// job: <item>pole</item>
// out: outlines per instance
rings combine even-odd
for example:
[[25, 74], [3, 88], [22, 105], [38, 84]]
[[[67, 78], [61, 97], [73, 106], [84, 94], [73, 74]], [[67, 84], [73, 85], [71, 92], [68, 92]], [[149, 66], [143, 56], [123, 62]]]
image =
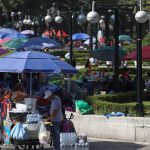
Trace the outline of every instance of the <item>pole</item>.
[[50, 23], [48, 21], [48, 29], [49, 39], [50, 37]]
[[70, 38], [70, 64], [72, 65], [73, 60], [72, 62], [73, 58], [73, 47], [72, 34], [72, 11], [70, 9], [69, 18], [69, 24], [70, 22], [69, 26]]
[[116, 82], [120, 81], [119, 80], [119, 11], [117, 10], [115, 10], [115, 28], [114, 26], [115, 31], [114, 35], [115, 39], [115, 56], [114, 67], [114, 71]]
[[32, 96], [32, 72], [30, 72], [30, 96]]
[[142, 25], [141, 23], [137, 23], [137, 65], [136, 72], [137, 80], [136, 78], [137, 82], [137, 102], [136, 106], [137, 110], [137, 115], [139, 116], [143, 116], [144, 106], [143, 108], [142, 93], [143, 89], [142, 84]]
[[34, 18], [34, 27], [33, 25], [34, 29], [34, 37], [38, 36], [37, 35], [37, 29], [36, 20]]
[[93, 50], [93, 40], [92, 36], [93, 36], [92, 24], [90, 22], [90, 52], [94, 51]]
[[109, 20], [108, 22], [109, 18], [108, 20], [109, 16], [107, 12], [106, 14], [105, 21], [105, 28], [106, 42], [110, 41], [109, 40]]
[[12, 29], [14, 29], [14, 16], [12, 14]]

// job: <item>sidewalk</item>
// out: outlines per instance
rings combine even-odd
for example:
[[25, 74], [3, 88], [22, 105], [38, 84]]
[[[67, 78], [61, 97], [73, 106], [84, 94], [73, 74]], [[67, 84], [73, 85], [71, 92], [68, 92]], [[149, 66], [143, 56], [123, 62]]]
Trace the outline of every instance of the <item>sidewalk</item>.
[[150, 150], [150, 143], [134, 142], [121, 141], [115, 140], [94, 138], [89, 138], [90, 144], [90, 150]]
[[[145, 143], [137, 142], [139, 143], [121, 141], [113, 140], [102, 139], [96, 138], [88, 138], [88, 140], [90, 144], [90, 149], [88, 150], [150, 150], [150, 143]], [[0, 146], [1, 148], [1, 150], [15, 150], [15, 147], [13, 146]], [[51, 150], [49, 146], [50, 145], [46, 145], [44, 149], [45, 150]], [[19, 147], [20, 150], [23, 150], [23, 148]], [[40, 150], [38, 146], [37, 149], [38, 150]], [[68, 148], [67, 150], [69, 150]]]

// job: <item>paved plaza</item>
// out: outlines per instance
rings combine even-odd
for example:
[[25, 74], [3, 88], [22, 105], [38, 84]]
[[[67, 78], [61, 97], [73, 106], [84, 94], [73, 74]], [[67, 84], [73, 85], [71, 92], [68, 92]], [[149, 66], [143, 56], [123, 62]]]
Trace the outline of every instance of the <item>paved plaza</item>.
[[[150, 143], [143, 143], [139, 142], [139, 143], [123, 141], [102, 139], [94, 138], [89, 138], [88, 140], [90, 144], [90, 149], [88, 150], [150, 150]], [[1, 146], [1, 150], [15, 150], [15, 147], [13, 146]], [[44, 149], [45, 150], [51, 150], [51, 149], [47, 144]], [[37, 145], [37, 150], [39, 150], [38, 146]], [[23, 150], [21, 149], [23, 148], [19, 147], [20, 150]], [[67, 150], [69, 150], [68, 148]]]

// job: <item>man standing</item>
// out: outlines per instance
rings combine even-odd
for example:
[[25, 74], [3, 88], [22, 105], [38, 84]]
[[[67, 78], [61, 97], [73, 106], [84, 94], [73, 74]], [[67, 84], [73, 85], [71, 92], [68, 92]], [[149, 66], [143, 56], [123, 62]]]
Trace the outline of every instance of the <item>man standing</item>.
[[54, 141], [54, 146], [55, 150], [60, 150], [60, 136], [61, 128], [61, 124], [63, 117], [62, 110], [62, 106], [60, 98], [54, 93], [50, 90], [46, 90], [48, 91], [45, 91], [45, 95], [44, 98], [48, 100], [49, 100], [50, 104], [51, 104], [50, 109], [50, 115], [45, 119], [43, 120], [46, 121], [51, 121], [53, 125], [52, 127], [51, 125], [51, 130]]

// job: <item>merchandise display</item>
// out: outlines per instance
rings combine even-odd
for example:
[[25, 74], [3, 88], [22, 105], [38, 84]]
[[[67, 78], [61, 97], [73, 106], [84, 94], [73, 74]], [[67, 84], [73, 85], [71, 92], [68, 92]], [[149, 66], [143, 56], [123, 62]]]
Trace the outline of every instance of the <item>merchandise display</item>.
[[72, 132], [73, 133], [61, 133], [60, 136], [60, 144], [61, 150], [89, 150], [89, 143], [87, 141], [87, 137], [85, 133], [79, 133], [77, 136], [76, 133]]

